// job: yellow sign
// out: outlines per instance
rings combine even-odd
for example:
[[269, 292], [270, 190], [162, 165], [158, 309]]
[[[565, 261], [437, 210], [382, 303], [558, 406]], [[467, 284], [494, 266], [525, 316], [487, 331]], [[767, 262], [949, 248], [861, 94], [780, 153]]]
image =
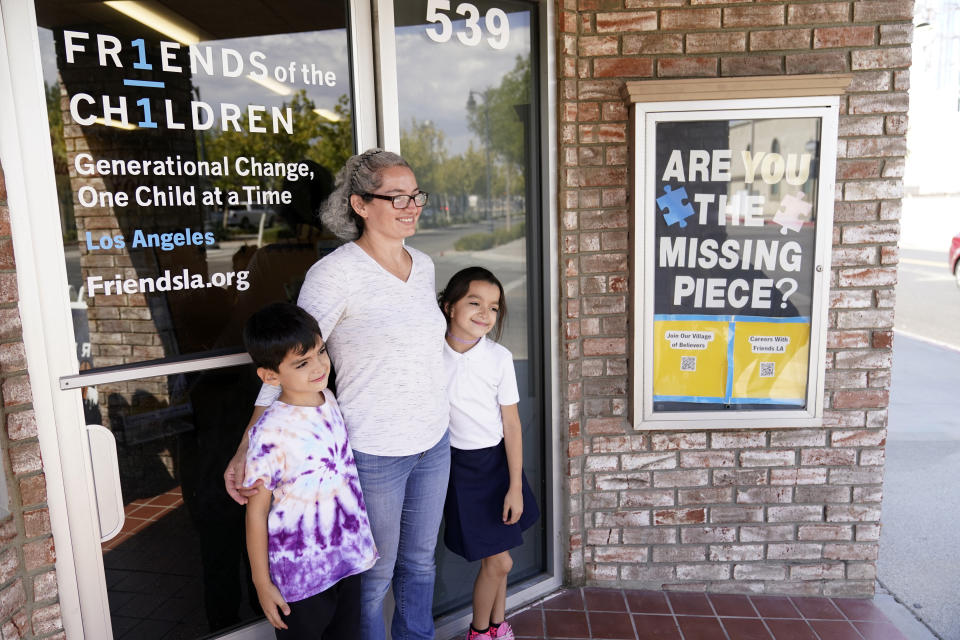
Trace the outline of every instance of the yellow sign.
[[732, 397], [739, 399], [764, 399], [799, 400], [805, 397], [809, 354], [810, 323], [806, 322], [749, 322], [737, 321], [733, 345], [733, 374]]
[[726, 394], [730, 322], [721, 320], [654, 320], [654, 395], [695, 402], [721, 402]]
[[654, 400], [661, 402], [721, 403], [728, 404], [801, 404], [805, 402], [809, 355], [810, 321], [807, 317], [779, 318], [744, 316], [656, 315], [654, 323]]

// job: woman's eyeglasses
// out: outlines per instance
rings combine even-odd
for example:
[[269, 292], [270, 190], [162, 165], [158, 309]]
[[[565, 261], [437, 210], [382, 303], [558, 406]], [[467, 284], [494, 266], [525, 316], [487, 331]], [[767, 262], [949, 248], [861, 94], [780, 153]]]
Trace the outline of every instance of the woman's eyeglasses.
[[406, 209], [409, 205], [411, 199], [417, 207], [423, 207], [427, 202], [429, 194], [422, 191], [412, 196], [406, 194], [391, 196], [368, 193], [361, 194], [365, 198], [375, 198], [392, 202], [393, 209]]

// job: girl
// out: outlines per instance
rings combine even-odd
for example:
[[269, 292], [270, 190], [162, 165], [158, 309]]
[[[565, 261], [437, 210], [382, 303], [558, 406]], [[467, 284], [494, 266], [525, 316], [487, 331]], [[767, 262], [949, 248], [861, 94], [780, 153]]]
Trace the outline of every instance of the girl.
[[504, 619], [507, 576], [512, 566], [509, 549], [523, 544], [521, 533], [537, 520], [539, 513], [531, 490], [522, 472], [522, 441], [518, 405], [519, 397], [511, 352], [504, 347], [484, 337], [493, 329], [498, 340], [507, 311], [503, 286], [491, 272], [481, 267], [469, 267], [455, 274], [439, 297], [439, 304], [447, 320], [445, 359], [450, 407], [451, 470], [444, 512], [446, 525], [444, 541], [448, 548], [470, 561], [481, 560], [481, 567], [475, 582], [473, 596], [473, 620], [466, 640], [514, 639], [513, 630]]

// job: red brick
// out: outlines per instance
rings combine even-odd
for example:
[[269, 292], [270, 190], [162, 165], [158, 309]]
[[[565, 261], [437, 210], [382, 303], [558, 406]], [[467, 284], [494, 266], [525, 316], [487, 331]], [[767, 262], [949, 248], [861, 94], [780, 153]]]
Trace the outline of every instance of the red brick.
[[567, 174], [568, 186], [573, 187], [612, 185], [621, 184], [626, 180], [626, 170], [621, 168], [580, 168], [582, 169], [572, 170]]
[[19, 486], [21, 501], [24, 506], [40, 504], [46, 502], [46, 493], [45, 478], [43, 474], [40, 474], [24, 478], [19, 481]]
[[744, 467], [761, 466], [765, 467], [770, 466], [790, 466], [796, 464], [795, 455], [794, 451], [764, 450], [755, 450], [753, 451], [744, 451], [740, 453], [740, 464]]
[[612, 254], [603, 254], [583, 256], [579, 259], [581, 268], [584, 273], [621, 272], [626, 270], [627, 266], [627, 258], [624, 254], [618, 253]]
[[787, 75], [835, 72], [843, 72], [848, 71], [846, 53], [841, 51], [832, 52], [793, 54], [786, 56], [785, 61]]
[[653, 475], [653, 486], [659, 488], [706, 486], [708, 483], [708, 470], [684, 470], [680, 471], [655, 471]]
[[60, 610], [60, 606], [57, 602], [46, 607], [34, 609], [31, 615], [31, 624], [33, 629], [33, 633], [38, 637], [50, 634], [62, 629], [62, 623]]
[[644, 34], [640, 35], [626, 34], [622, 38], [623, 55], [650, 54], [668, 54], [673, 53], [678, 54], [683, 52], [683, 34]]
[[902, 23], [898, 24], [886, 24], [880, 26], [880, 44], [884, 45], [911, 44], [914, 28], [912, 23]]
[[824, 24], [849, 21], [849, 2], [832, 2], [830, 3], [806, 4], [790, 4], [788, 8], [787, 20], [789, 24]]
[[620, 0], [579, 0], [577, 8], [581, 11], [606, 11], [615, 9], [620, 6]]
[[26, 369], [26, 359], [24, 347], [22, 342], [15, 342], [11, 343], [0, 344], [0, 370], [7, 374], [17, 371], [21, 371]]
[[46, 508], [23, 512], [25, 536], [29, 538], [51, 533], [49, 513]]
[[870, 340], [868, 332], [864, 331], [844, 331], [832, 330], [828, 332], [827, 343], [827, 347], [831, 349], [852, 348], [864, 348], [870, 345]]
[[580, 38], [577, 43], [580, 56], [613, 56], [617, 55], [620, 41], [616, 36], [595, 36]]
[[678, 502], [680, 505], [703, 504], [726, 503], [733, 502], [733, 491], [732, 487], [720, 487], [718, 488], [707, 488], [683, 489], [678, 491]]
[[844, 244], [860, 244], [885, 243], [892, 243], [897, 241], [899, 237], [899, 224], [895, 222], [891, 223], [875, 223], [856, 225], [847, 225], [843, 227], [842, 235]]
[[599, 296], [595, 297], [587, 297], [581, 299], [582, 309], [583, 313], [591, 315], [625, 313], [626, 309], [626, 301], [624, 296]]
[[894, 333], [891, 331], [873, 331], [871, 345], [875, 348], [892, 348]]
[[876, 268], [844, 269], [840, 270], [838, 282], [839, 286], [844, 287], [850, 286], [854, 287], [875, 286], [894, 286], [897, 282], [897, 272], [895, 267], [881, 267]]
[[691, 33], [686, 36], [687, 52], [693, 53], [738, 52], [746, 50], [747, 36], [745, 32], [713, 32], [711, 33]]
[[784, 25], [784, 6], [780, 5], [770, 6], [730, 7], [723, 9], [723, 27], [754, 27]]
[[7, 414], [7, 429], [8, 437], [12, 440], [20, 440], [37, 436], [37, 428], [35, 415], [33, 410]]
[[877, 220], [879, 207], [876, 202], [836, 202], [835, 207], [834, 216], [835, 222], [860, 222]]
[[779, 56], [764, 55], [762, 56], [728, 57], [721, 58], [721, 75], [727, 76], [777, 75], [783, 73], [783, 57]]
[[873, 71], [861, 71], [854, 74], [850, 84], [848, 86], [847, 91], [851, 93], [856, 92], [884, 92], [889, 91], [892, 87], [891, 72], [887, 70], [875, 70]]
[[856, 450], [852, 449], [826, 448], [812, 449], [805, 449], [801, 451], [801, 464], [811, 466], [847, 466], [855, 464], [856, 460]]
[[702, 8], [698, 9], [661, 10], [661, 30], [683, 30], [716, 29], [721, 28], [721, 8]]
[[854, 22], [881, 22], [902, 20], [908, 21], [913, 19], [913, 2], [909, 0], [873, 0], [867, 1], [854, 2]]
[[861, 544], [851, 543], [847, 544], [833, 543], [824, 544], [823, 551], [823, 555], [825, 559], [844, 560], [865, 560], [876, 561], [879, 547], [875, 544]]
[[[906, 141], [902, 135], [894, 137], [876, 137], [851, 139], [847, 141], [847, 156], [852, 158], [871, 157], [905, 156], [907, 152]], [[875, 177], [866, 175], [853, 176], [854, 177]]]
[[755, 580], [768, 581], [779, 584], [786, 578], [787, 570], [786, 565], [763, 563], [752, 563], [748, 564], [738, 564], [734, 566], [734, 580]]
[[858, 50], [853, 51], [851, 55], [852, 70], [867, 69], [875, 69], [905, 67], [909, 67], [911, 60], [911, 49], [907, 47], [897, 47], [893, 48]]
[[704, 57], [688, 56], [681, 58], [662, 58], [657, 61], [657, 75], [662, 78], [675, 77], [712, 77], [718, 74], [718, 60], [714, 57]]
[[652, 450], [657, 451], [685, 450], [694, 449], [704, 449], [707, 445], [707, 435], [703, 432], [677, 432], [679, 433], [656, 434], [652, 434], [650, 443]]
[[778, 29], [776, 30], [754, 31], [749, 34], [750, 51], [767, 50], [809, 49], [811, 42], [811, 29]]
[[42, 469], [41, 457], [39, 444], [34, 442], [10, 446], [9, 452], [10, 462], [12, 472], [16, 475], [20, 475], [38, 471]]
[[732, 467], [736, 466], [736, 457], [734, 451], [706, 451], [702, 452], [682, 452], [680, 458], [680, 463], [681, 467], [707, 468]]
[[709, 558], [711, 562], [747, 561], [763, 559], [763, 545], [731, 544], [719, 544], [715, 545], [711, 545], [709, 551]]
[[586, 420], [586, 432], [591, 435], [609, 433], [624, 433], [625, 420], [621, 418], [590, 418]]
[[[878, 247], [874, 246], [842, 246], [840, 247], [834, 247], [832, 251], [832, 265], [835, 267], [842, 266], [865, 265], [872, 265], [877, 263]], [[848, 293], [835, 291], [831, 293], [843, 294]]]
[[650, 77], [653, 73], [653, 61], [648, 58], [626, 57], [618, 58], [599, 58], [594, 60], [594, 77]]
[[906, 112], [909, 104], [909, 96], [905, 93], [880, 93], [878, 94], [854, 95], [849, 97], [850, 106], [849, 109], [851, 114], [888, 113]]
[[653, 525], [674, 525], [704, 523], [706, 520], [706, 510], [702, 508], [698, 509], [669, 509], [655, 510], [653, 513]]
[[793, 540], [794, 536], [793, 525], [763, 525], [761, 526], [746, 526], [740, 528], [740, 540], [746, 542], [757, 542], [784, 541]]
[[33, 593], [35, 601], [40, 601], [49, 600], [57, 597], [58, 588], [57, 584], [55, 571], [49, 571], [33, 577]]
[[681, 539], [684, 544], [697, 543], [705, 543], [732, 542], [736, 541], [736, 527], [718, 527], [706, 526], [704, 527], [683, 527], [681, 530]]
[[595, 547], [593, 551], [595, 561], [603, 563], [643, 563], [647, 562], [648, 554], [648, 547], [615, 546], [617, 547]]
[[719, 507], [711, 507], [709, 513], [709, 521], [712, 523], [738, 523], [759, 522], [763, 522], [763, 506], [741, 506]]
[[625, 339], [621, 338], [588, 338], [583, 340], [583, 352], [585, 356], [610, 355], [622, 354], [626, 352]]
[[791, 505], [789, 506], [771, 506], [767, 508], [769, 522], [817, 522], [823, 520], [823, 513], [824, 507], [819, 505]]
[[15, 273], [0, 273], [0, 303], [12, 303], [18, 301], [18, 293], [16, 275]]
[[601, 33], [620, 33], [634, 31], [655, 31], [657, 27], [657, 15], [655, 11], [641, 11], [635, 12], [597, 13], [596, 18], [597, 31]]
[[18, 579], [12, 584], [0, 591], [0, 617], [5, 619], [10, 617], [18, 610], [26, 604], [26, 598], [21, 580]]
[[763, 432], [732, 432], [716, 431], [711, 434], [711, 448], [716, 449], [755, 447], [761, 447], [766, 446], [766, 434]]
[[746, 489], [740, 489], [737, 491], [736, 502], [742, 504], [765, 504], [788, 503], [792, 502], [792, 489], [788, 487], [755, 487]]
[[8, 340], [20, 337], [21, 326], [18, 308], [8, 308], [6, 309], [0, 309], [0, 340]]
[[867, 390], [845, 391], [837, 391], [833, 393], [832, 406], [838, 409], [849, 409], [879, 407], [884, 407], [888, 405], [889, 393], [887, 390], [877, 389], [869, 389]]
[[25, 567], [26, 571], [32, 571], [44, 566], [53, 564], [56, 558], [54, 548], [53, 537], [47, 537], [47, 538], [24, 544], [23, 548]]
[[876, 29], [872, 26], [848, 26], [842, 27], [819, 28], [814, 30], [813, 41], [814, 48], [827, 48], [871, 46], [875, 43]]
[[621, 493], [621, 508], [627, 508], [665, 506], [673, 506], [675, 503], [672, 490], [644, 490], [642, 491], [625, 491]]
[[902, 180], [866, 180], [858, 182], [847, 182], [844, 186], [843, 194], [846, 200], [858, 201], [863, 200], [886, 199], [899, 199], [903, 197], [903, 184]]

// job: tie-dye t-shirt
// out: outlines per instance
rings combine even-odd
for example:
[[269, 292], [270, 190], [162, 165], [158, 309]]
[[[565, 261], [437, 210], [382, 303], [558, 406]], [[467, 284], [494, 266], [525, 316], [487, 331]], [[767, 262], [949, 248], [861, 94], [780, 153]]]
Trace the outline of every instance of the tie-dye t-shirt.
[[271, 578], [287, 602], [295, 602], [324, 591], [341, 579], [364, 571], [372, 567], [378, 556], [372, 535], [355, 464], [341, 413], [332, 392], [324, 390], [326, 402], [319, 407], [297, 406], [274, 400], [251, 430], [246, 463], [244, 485], [251, 486], [260, 478], [272, 492], [273, 499], [268, 518], [268, 559]]

